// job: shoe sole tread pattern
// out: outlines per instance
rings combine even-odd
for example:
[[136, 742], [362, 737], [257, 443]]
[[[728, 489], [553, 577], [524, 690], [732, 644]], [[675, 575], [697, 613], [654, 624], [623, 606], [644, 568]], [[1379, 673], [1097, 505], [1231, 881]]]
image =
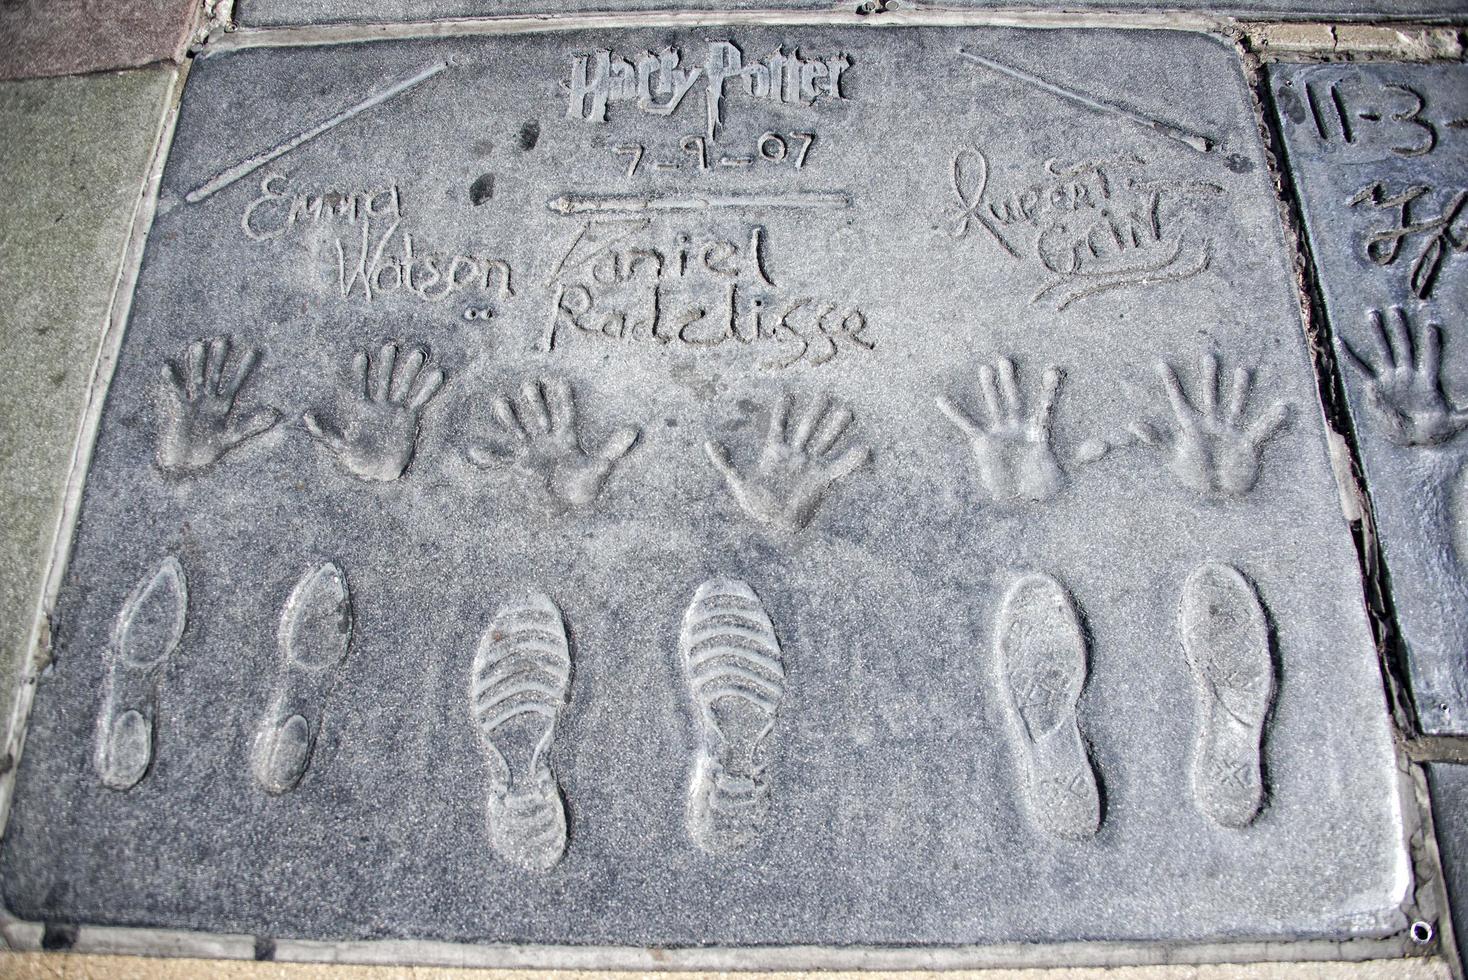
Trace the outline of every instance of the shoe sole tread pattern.
[[[544, 593], [530, 592], [519, 600], [501, 607], [480, 642], [473, 663], [469, 695], [471, 717], [490, 762], [490, 790], [487, 800], [487, 822], [490, 845], [502, 858], [526, 870], [547, 871], [563, 858], [568, 840], [565, 806], [548, 754], [562, 712], [568, 702], [572, 667], [569, 644], [560, 608]], [[496, 746], [495, 737], [513, 720], [529, 715], [544, 719], [546, 728], [532, 755], [528, 789], [513, 789], [515, 781], [505, 754]]]
[[1200, 809], [1221, 827], [1242, 828], [1254, 822], [1264, 804], [1263, 753], [1265, 723], [1275, 695], [1274, 671], [1267, 618], [1254, 587], [1236, 568], [1218, 563], [1207, 563], [1196, 568], [1185, 580], [1179, 607], [1179, 626], [1185, 658], [1194, 677], [1200, 703], [1192, 776], [1194, 797]]
[[1066, 840], [1083, 840], [1095, 836], [1101, 823], [1100, 795], [1094, 770], [1078, 726], [1077, 707], [1087, 674], [1087, 647], [1075, 605], [1065, 588], [1051, 576], [1035, 573], [1016, 580], [1005, 594], [996, 623], [995, 656], [1027, 772], [1028, 803], [1035, 822], [1048, 833]]
[[[728, 748], [731, 756], [754, 760], [772, 729], [786, 690], [783, 653], [770, 618], [757, 594], [746, 582], [718, 577], [699, 585], [685, 615], [679, 640], [687, 682], [696, 710], [699, 738], [688, 802], [687, 826], [696, 844], [707, 852], [717, 854], [738, 851], [753, 843], [768, 816], [769, 785], [762, 765], [745, 775], [733, 776], [724, 772], [718, 758], [721, 747]], [[722, 730], [713, 706], [726, 698], [745, 703], [767, 718], [767, 723], [755, 734], [738, 733], [747, 743], [735, 745], [728, 740], [736, 735]]]

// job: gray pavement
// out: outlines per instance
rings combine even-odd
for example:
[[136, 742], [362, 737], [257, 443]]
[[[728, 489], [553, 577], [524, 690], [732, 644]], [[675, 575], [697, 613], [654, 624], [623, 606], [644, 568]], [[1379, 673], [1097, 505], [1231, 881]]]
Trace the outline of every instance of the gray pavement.
[[0, 164], [12, 189], [0, 226], [0, 340], [7, 369], [0, 390], [0, 496], [5, 514], [5, 532], [0, 541], [0, 682], [8, 727], [15, 682], [27, 657], [83, 414], [89, 400], [104, 330], [114, 309], [118, 281], [175, 73], [171, 68], [150, 68], [104, 76], [12, 82], [0, 85]]
[[[1341, 204], [1347, 183], [1419, 183], [1450, 198], [1462, 128], [1461, 67], [1274, 67], [1261, 93], [1231, 43], [1187, 32], [741, 26], [633, 28], [233, 51], [221, 31], [193, 63], [137, 282], [113, 297], [145, 172], [172, 72], [16, 84], [17, 170], [74, 176], [105, 162], [119, 169], [81, 181], [106, 201], [54, 236], [63, 245], [97, 235], [108, 277], [45, 260], [43, 221], [16, 219], [5, 262], [28, 270], [5, 341], [34, 354], [13, 384], [16, 473], [16, 644], [28, 636], [108, 310], [132, 304], [115, 367], [104, 357], [97, 433], [33, 708], [0, 858], [8, 940], [19, 946], [311, 958], [325, 941], [345, 959], [571, 966], [1149, 962], [1160, 945], [1200, 960], [1433, 955], [1448, 927], [1400, 751], [1455, 758], [1462, 694], [1451, 477], [1413, 476], [1418, 460], [1452, 457], [1459, 382], [1451, 330], [1464, 305], [1456, 219], [1391, 240], [1406, 249], [1437, 234], [1431, 276], [1367, 248], [1386, 199]], [[1323, 294], [1337, 361], [1315, 357], [1255, 107], [1276, 110]], [[1367, 613], [1347, 456], [1357, 445], [1388, 576], [1390, 620]], [[1402, 635], [1416, 717], [1394, 732], [1375, 638]], [[1450, 769], [1431, 775], [1450, 897], [1460, 868]], [[241, 2], [240, 21], [338, 20], [342, 12], [277, 13]], [[372, 21], [506, 11], [417, 9], [354, 14]], [[1344, 381], [1352, 414], [1336, 419], [1316, 391]], [[27, 175], [41, 215], [69, 185]], [[62, 162], [32, 150], [49, 138], [81, 154]], [[117, 127], [85, 126], [94, 98]]]

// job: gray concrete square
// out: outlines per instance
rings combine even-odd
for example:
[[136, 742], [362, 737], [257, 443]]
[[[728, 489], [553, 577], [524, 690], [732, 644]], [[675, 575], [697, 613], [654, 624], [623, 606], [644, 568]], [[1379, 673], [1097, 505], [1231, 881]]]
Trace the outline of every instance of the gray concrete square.
[[1462, 178], [1468, 151], [1468, 74], [1463, 65], [1373, 65], [1355, 66], [1278, 66], [1271, 71], [1271, 84], [1327, 309], [1386, 563], [1420, 725], [1429, 734], [1468, 734], [1468, 583], [1462, 562], [1468, 557], [1468, 498], [1465, 494], [1468, 412], [1459, 407], [1468, 383], [1468, 345], [1460, 334], [1468, 298], [1468, 183]]
[[100, 0], [16, 0], [0, 4], [0, 79], [47, 77], [128, 68], [182, 59], [198, 17], [200, 5], [192, 0], [125, 0], [105, 3]]
[[81, 423], [130, 234], [175, 73], [172, 68], [155, 68], [97, 77], [32, 80], [0, 84], [0, 167], [9, 178], [10, 196], [0, 224], [0, 353], [8, 367], [0, 387], [0, 505], [5, 516], [5, 533], [0, 536], [0, 701], [4, 708], [0, 729], [8, 728], [17, 679], [26, 658]]
[[39, 687], [1, 866], [6, 905], [21, 918], [297, 937], [630, 946], [943, 946], [1012, 942], [1398, 937], [1412, 894], [1396, 762], [1352, 542], [1340, 511], [1284, 239], [1248, 90], [1231, 46], [1196, 34], [1079, 31], [760, 29], [577, 32], [234, 52], [194, 65], [94, 459], [56, 626], [56, 660]]

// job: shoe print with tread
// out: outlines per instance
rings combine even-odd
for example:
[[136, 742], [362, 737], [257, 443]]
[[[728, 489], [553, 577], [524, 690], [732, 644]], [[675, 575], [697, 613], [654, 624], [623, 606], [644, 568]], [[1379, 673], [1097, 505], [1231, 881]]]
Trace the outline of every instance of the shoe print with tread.
[[121, 608], [106, 655], [107, 669], [103, 700], [97, 721], [94, 766], [104, 785], [117, 791], [127, 790], [141, 781], [150, 769], [154, 753], [155, 717], [158, 688], [164, 669], [182, 637], [187, 618], [188, 596], [186, 578], [180, 563], [172, 555], [134, 589]]
[[1030, 809], [1039, 825], [1053, 836], [1081, 841], [1096, 835], [1101, 819], [1100, 799], [1095, 774], [1079, 730], [1076, 708], [1087, 677], [1087, 646], [1074, 604], [1063, 586], [1047, 574], [1029, 574], [1015, 582], [1004, 596], [995, 629], [995, 652], [1003, 687], [1008, 691], [1025, 762]]
[[265, 791], [279, 796], [296, 788], [310, 764], [328, 695], [349, 649], [354, 624], [349, 590], [343, 571], [335, 564], [327, 563], [308, 570], [298, 581], [284, 605], [278, 629], [279, 664], [270, 701], [260, 723], [254, 742], [252, 768], [257, 782]]
[[487, 801], [487, 825], [490, 844], [503, 859], [526, 870], [547, 871], [560, 861], [567, 845], [567, 823], [564, 801], [551, 764], [550, 753], [561, 712], [567, 704], [571, 677], [571, 658], [562, 613], [544, 593], [532, 592], [515, 602], [501, 607], [480, 642], [473, 664], [470, 694], [471, 715], [487, 759], [490, 789]]
[[1253, 822], [1264, 802], [1262, 754], [1264, 725], [1274, 697], [1274, 671], [1267, 621], [1254, 587], [1239, 571], [1227, 565], [1210, 563], [1199, 566], [1186, 578], [1179, 607], [1179, 625], [1185, 657], [1196, 682], [1200, 699], [1200, 720], [1193, 763], [1193, 792], [1199, 809], [1222, 827], [1241, 828]]
[[694, 842], [707, 853], [732, 853], [750, 845], [763, 827], [770, 806], [770, 788], [766, 772], [765, 741], [772, 731], [785, 689], [782, 652], [769, 617], [755, 591], [743, 581], [718, 578], [700, 585], [683, 619], [680, 644], [686, 679], [695, 706], [699, 737], [687, 808], [687, 825]]

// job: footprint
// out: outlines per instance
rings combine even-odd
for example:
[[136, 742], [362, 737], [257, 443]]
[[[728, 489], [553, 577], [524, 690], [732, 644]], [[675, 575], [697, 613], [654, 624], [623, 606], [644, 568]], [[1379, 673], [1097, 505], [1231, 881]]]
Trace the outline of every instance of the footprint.
[[294, 790], [308, 768], [330, 687], [347, 654], [352, 634], [352, 611], [348, 585], [340, 568], [330, 562], [307, 571], [297, 583], [283, 607], [278, 633], [280, 661], [271, 702], [263, 717], [255, 739], [252, 766], [258, 785], [274, 795]]
[[1264, 793], [1261, 754], [1264, 722], [1274, 697], [1273, 666], [1265, 615], [1252, 584], [1232, 566], [1209, 562], [1192, 571], [1184, 584], [1179, 610], [1179, 624], [1185, 656], [1199, 688], [1201, 717], [1193, 766], [1193, 789], [1198, 808], [1223, 827], [1243, 828], [1252, 822], [1261, 808]]
[[713, 578], [699, 587], [683, 619], [680, 644], [688, 685], [697, 709], [699, 744], [688, 800], [687, 827], [696, 844], [710, 854], [730, 853], [750, 845], [761, 830], [769, 809], [769, 787], [763, 749], [785, 691], [781, 649], [770, 620], [756, 593], [743, 581]]
[[1000, 675], [1010, 695], [1010, 706], [1016, 720], [1028, 775], [1028, 799], [1037, 824], [1054, 836], [1072, 840], [1084, 840], [1095, 835], [1101, 821], [1100, 800], [1094, 771], [1078, 728], [1076, 709], [1087, 675], [1087, 646], [1073, 602], [1061, 584], [1047, 574], [1029, 574], [1015, 582], [1006, 593], [995, 626], [995, 651]]
[[186, 623], [188, 598], [186, 578], [180, 563], [171, 555], [128, 596], [117, 618], [106, 657], [108, 669], [102, 706], [98, 714], [94, 764], [103, 784], [114, 790], [127, 790], [143, 779], [153, 760], [154, 721], [159, 681], [170, 657], [180, 641]]
[[562, 615], [555, 603], [543, 593], [531, 592], [515, 603], [501, 607], [479, 644], [473, 665], [469, 707], [489, 764], [488, 833], [491, 846], [504, 859], [527, 870], [544, 871], [560, 862], [568, 842], [565, 807], [549, 756], [560, 714], [567, 702], [571, 675], [571, 657]]

